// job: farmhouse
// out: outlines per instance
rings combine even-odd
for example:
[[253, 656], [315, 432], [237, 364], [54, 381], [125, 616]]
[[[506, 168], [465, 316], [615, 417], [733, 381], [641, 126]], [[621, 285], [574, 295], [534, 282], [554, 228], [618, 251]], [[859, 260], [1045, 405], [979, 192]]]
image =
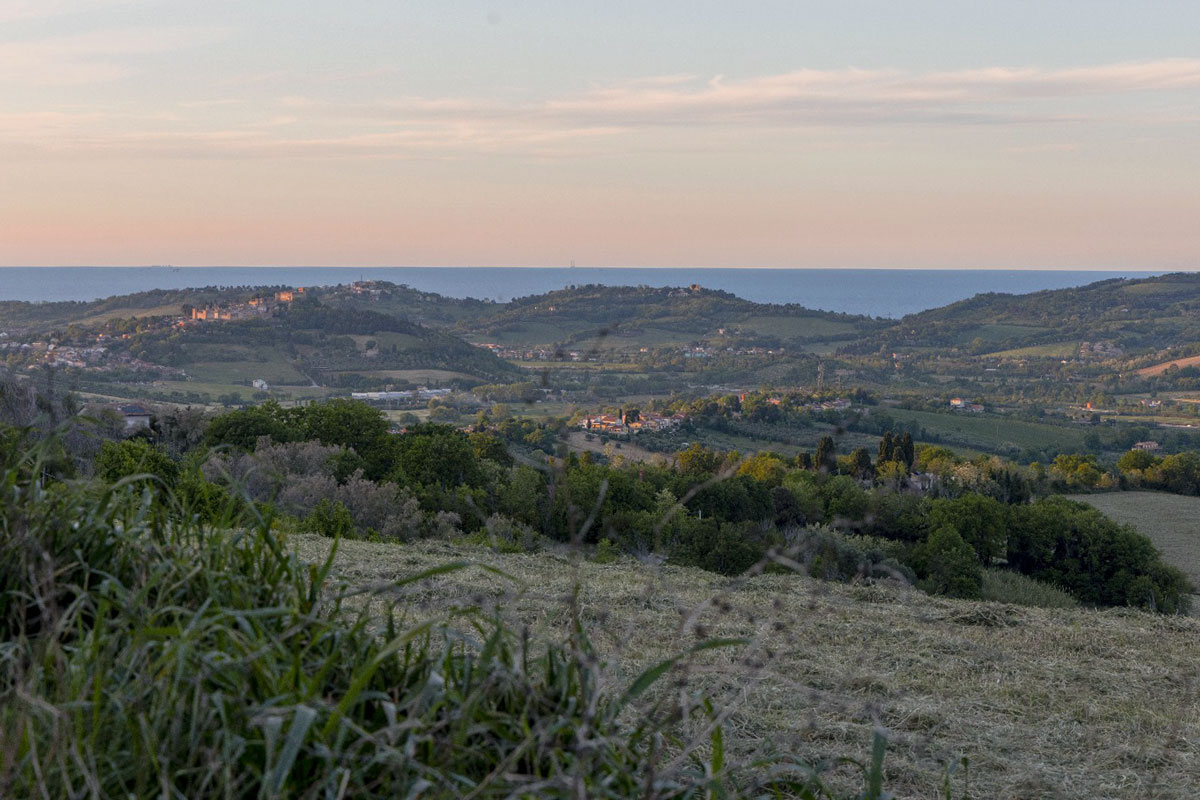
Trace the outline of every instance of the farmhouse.
[[117, 411], [123, 416], [126, 434], [149, 428], [152, 417], [151, 411], [141, 404], [122, 404], [117, 406]]

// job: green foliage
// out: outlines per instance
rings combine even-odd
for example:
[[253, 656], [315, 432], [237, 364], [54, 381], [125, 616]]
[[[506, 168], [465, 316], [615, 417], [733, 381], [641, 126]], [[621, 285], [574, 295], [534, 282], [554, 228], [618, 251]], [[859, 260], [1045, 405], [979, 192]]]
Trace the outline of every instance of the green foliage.
[[591, 560], [597, 563], [604, 564], [613, 563], [617, 561], [621, 552], [614, 543], [608, 538], [601, 538], [591, 556]]
[[692, 443], [687, 449], [676, 454], [676, 460], [679, 470], [686, 475], [699, 476], [712, 475], [719, 471], [724, 460], [722, 454], [712, 450], [708, 450], [698, 443]]
[[445, 490], [461, 485], [478, 486], [482, 479], [478, 457], [473, 443], [467, 434], [450, 426], [429, 423], [410, 428], [406, 434], [397, 438], [393, 448], [394, 456], [392, 479], [404, 485], [435, 486]]
[[1054, 586], [1042, 582], [1008, 569], [998, 568], [986, 568], [982, 572], [981, 600], [1044, 608], [1073, 608], [1079, 606], [1079, 601], [1068, 593]]
[[829, 472], [836, 470], [836, 445], [831, 437], [825, 436], [820, 439], [814, 458], [815, 467], [819, 470]]
[[993, 498], [975, 494], [967, 494], [957, 498], [936, 500], [931, 503], [929, 509], [929, 527], [934, 530], [945, 527], [953, 528], [974, 551], [980, 564], [986, 567], [1006, 555], [1008, 513], [1005, 506]]
[[96, 473], [103, 481], [114, 482], [134, 476], [147, 475], [157, 479], [167, 486], [173, 486], [179, 475], [179, 467], [165, 452], [142, 439], [129, 439], [121, 441], [104, 441], [96, 460]]
[[900, 548], [889, 542], [860, 536], [848, 536], [838, 531], [820, 526], [810, 526], [785, 532], [786, 544], [781, 553], [791, 561], [805, 565], [808, 576], [825, 580], [846, 581], [881, 578], [892, 578], [907, 582], [915, 581], [915, 576], [910, 569], [899, 562]]
[[1051, 476], [1065, 489], [1089, 489], [1094, 487], [1098, 484], [1102, 473], [1097, 463], [1096, 455], [1090, 454], [1061, 454], [1055, 458], [1050, 470]]
[[982, 594], [982, 571], [975, 552], [952, 526], [944, 526], [936, 529], [931, 533], [927, 541], [918, 547], [917, 556], [918, 572], [921, 576], [920, 587], [931, 593], [977, 600]]
[[1135, 471], [1144, 471], [1159, 463], [1160, 459], [1149, 451], [1133, 449], [1123, 454], [1117, 462], [1117, 468], [1124, 473], [1129, 473]]
[[822, 488], [822, 492], [825, 504], [825, 517], [830, 520], [846, 522], [862, 520], [870, 506], [870, 498], [867, 492], [851, 477], [844, 475], [838, 475], [827, 481]]
[[298, 422], [296, 411], [282, 409], [277, 403], [269, 402], [218, 416], [209, 423], [205, 436], [205, 442], [210, 447], [226, 445], [245, 450], [253, 450], [259, 438], [265, 436], [278, 443], [303, 440], [305, 432]]
[[1085, 603], [1097, 605], [1125, 605], [1131, 602], [1168, 613], [1185, 613], [1189, 607], [1190, 584], [1181, 572], [1162, 563], [1150, 540], [1129, 527], [1117, 524], [1089, 506], [1058, 496], [1052, 496], [1013, 510], [1008, 541], [1008, 563], [1023, 573], [1065, 589]]
[[352, 535], [355, 531], [354, 519], [344, 504], [339, 501], [332, 501], [326, 498], [321, 500], [301, 523], [301, 530], [333, 538], [339, 538]]
[[765, 557], [766, 548], [753, 523], [720, 523], [713, 519], [697, 520], [671, 552], [671, 560], [682, 565], [693, 566], [727, 575], [740, 575]]

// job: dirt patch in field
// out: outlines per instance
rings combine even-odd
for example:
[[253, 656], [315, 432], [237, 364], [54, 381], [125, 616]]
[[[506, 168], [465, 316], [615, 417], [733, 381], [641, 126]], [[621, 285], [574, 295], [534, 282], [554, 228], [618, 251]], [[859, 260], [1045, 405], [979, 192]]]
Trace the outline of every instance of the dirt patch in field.
[[1186, 367], [1193, 366], [1200, 364], [1200, 356], [1194, 356], [1190, 357], [1177, 359], [1140, 369], [1136, 373], [1142, 376], [1155, 376], [1163, 373], [1172, 366], [1177, 366], [1181, 369]]

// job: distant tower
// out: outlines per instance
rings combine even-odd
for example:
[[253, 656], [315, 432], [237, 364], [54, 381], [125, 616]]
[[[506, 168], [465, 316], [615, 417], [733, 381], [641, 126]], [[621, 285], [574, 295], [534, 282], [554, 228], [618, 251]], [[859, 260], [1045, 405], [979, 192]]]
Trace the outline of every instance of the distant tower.
[[823, 361], [818, 361], [817, 380], [817, 392], [819, 395], [823, 391], [823, 387], [825, 371], [825, 366]]

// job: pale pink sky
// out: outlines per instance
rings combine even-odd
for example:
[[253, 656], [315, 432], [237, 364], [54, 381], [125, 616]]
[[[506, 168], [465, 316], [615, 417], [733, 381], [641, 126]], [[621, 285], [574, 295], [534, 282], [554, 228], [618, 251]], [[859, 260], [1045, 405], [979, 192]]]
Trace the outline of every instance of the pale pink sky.
[[[1200, 268], [1200, 53], [1172, 32], [1188, 21], [1171, 18], [1166, 4], [1148, 3], [1136, 19], [1072, 18], [1076, 3], [1049, 4], [1050, 15], [1085, 27], [1019, 38], [1019, 25], [985, 39], [973, 26], [879, 20], [876, 28], [831, 14], [802, 20], [778, 2], [734, 27], [727, 5], [698, 3], [685, 21], [631, 6], [586, 15], [480, 5], [445, 13], [440, 5], [261, 3], [251, 10], [154, 0], [88, 0], [79, 3], [0, 1], [0, 264], [564, 265], [827, 267], [946, 267], [1179, 269]], [[1067, 40], [1103, 23], [1131, 32], [1125, 39]], [[675, 36], [645, 37], [681, 25], [697, 48]], [[646, 14], [623, 49], [620, 31]], [[858, 3], [883, 14], [889, 4]]]

